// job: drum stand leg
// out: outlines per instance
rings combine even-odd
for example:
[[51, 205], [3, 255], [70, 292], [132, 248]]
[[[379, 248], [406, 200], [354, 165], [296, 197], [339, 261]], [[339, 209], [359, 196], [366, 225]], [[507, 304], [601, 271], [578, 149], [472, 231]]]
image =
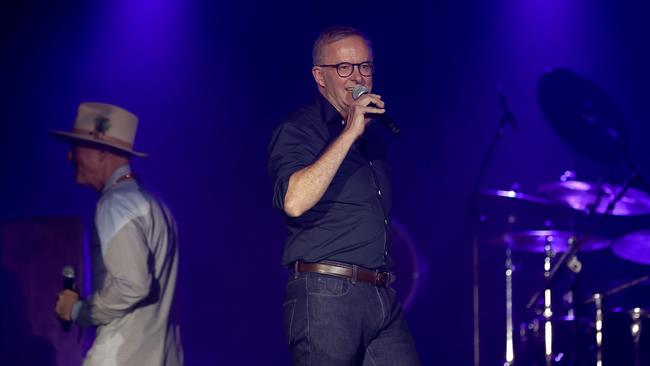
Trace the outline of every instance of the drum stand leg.
[[504, 366], [509, 366], [513, 365], [514, 359], [513, 329], [512, 298], [512, 277], [514, 270], [511, 255], [511, 249], [507, 247], [506, 252], [505, 270], [506, 306], [506, 349]]
[[[553, 328], [551, 319], [552, 315], [551, 304], [551, 289], [547, 287], [544, 291], [544, 310], [543, 314], [544, 318], [544, 332], [545, 356], [546, 366], [551, 366], [553, 359], [553, 345], [552, 340]], [[544, 277], [548, 278], [550, 274], [551, 264], [551, 259], [553, 254], [551, 246], [552, 237], [547, 237], [545, 248], [544, 273]]]
[[480, 345], [479, 312], [479, 263], [478, 240], [478, 234], [475, 232], [473, 239], [473, 248], [472, 252], [473, 260], [473, 366], [480, 366]]
[[631, 331], [632, 338], [634, 346], [635, 360], [635, 366], [641, 366], [640, 347], [641, 325], [641, 309], [637, 307], [630, 311], [630, 314], [632, 318]]
[[543, 315], [545, 319], [544, 324], [545, 355], [546, 366], [552, 366], [553, 349], [552, 334], [553, 334], [551, 316], [552, 316], [551, 305], [551, 290], [546, 288], [545, 293], [545, 307]]
[[602, 296], [598, 293], [593, 295], [596, 313], [595, 323], [596, 329], [596, 366], [603, 366], [602, 357], [602, 351], [603, 329], [603, 319], [602, 300]]

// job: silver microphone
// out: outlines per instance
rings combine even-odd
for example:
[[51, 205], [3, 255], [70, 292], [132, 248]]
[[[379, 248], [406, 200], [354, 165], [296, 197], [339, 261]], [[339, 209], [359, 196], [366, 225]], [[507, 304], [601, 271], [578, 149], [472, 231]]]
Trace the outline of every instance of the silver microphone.
[[[396, 136], [400, 134], [400, 129], [396, 125], [392, 119], [385, 113], [381, 114], [375, 114], [371, 114], [371, 118], [377, 119], [382, 122], [382, 123], [390, 132]], [[369, 93], [369, 91], [367, 87], [363, 85], [356, 85], [352, 90], [352, 96], [354, 100], [358, 100], [362, 95]], [[372, 103], [370, 103], [370, 106], [377, 107]]]

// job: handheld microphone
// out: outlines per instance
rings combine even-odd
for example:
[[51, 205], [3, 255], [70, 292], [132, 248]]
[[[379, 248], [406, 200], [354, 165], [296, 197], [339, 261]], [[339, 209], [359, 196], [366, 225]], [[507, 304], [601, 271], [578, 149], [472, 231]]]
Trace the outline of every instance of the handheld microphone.
[[[75, 275], [75, 269], [71, 266], [64, 266], [62, 273], [62, 288], [65, 290], [70, 290], [74, 291]], [[65, 332], [69, 332], [71, 325], [71, 321], [67, 320], [61, 320], [62, 326], [62, 330]]]
[[[385, 127], [395, 136], [399, 135], [400, 129], [396, 125], [392, 119], [385, 113], [383, 114], [372, 114], [373, 118], [380, 120]], [[362, 95], [369, 93], [369, 91], [367, 87], [363, 85], [358, 85], [353, 88], [352, 92], [352, 96], [354, 100], [358, 100]], [[376, 107], [372, 102], [370, 106]]]

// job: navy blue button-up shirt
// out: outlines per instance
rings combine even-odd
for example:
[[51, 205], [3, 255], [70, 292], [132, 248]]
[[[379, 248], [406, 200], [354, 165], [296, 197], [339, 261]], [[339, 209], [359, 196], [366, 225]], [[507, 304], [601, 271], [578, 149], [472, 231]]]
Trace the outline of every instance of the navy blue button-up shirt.
[[[387, 142], [390, 137], [383, 127], [370, 122], [364, 133], [352, 146], [322, 198], [316, 205], [299, 217], [292, 218], [285, 215], [288, 234], [283, 255], [283, 265], [288, 266], [299, 259], [309, 262], [329, 260], [359, 265], [367, 268], [388, 270], [393, 266], [389, 254], [390, 244], [389, 215], [391, 207], [391, 188], [385, 154]], [[295, 172], [314, 163], [344, 128], [343, 116], [320, 94], [312, 104], [307, 105], [294, 112], [274, 131], [269, 148], [268, 168], [274, 184], [273, 206], [284, 211], [284, 201], [290, 176]]]

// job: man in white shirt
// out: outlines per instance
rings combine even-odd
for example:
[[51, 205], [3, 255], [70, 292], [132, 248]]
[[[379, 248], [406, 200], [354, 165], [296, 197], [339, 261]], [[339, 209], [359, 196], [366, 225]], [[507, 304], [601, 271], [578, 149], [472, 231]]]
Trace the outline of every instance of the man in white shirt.
[[155, 365], [175, 366], [184, 364], [178, 324], [173, 316], [173, 304], [178, 264], [178, 245], [175, 221], [168, 208], [141, 188], [132, 174], [129, 164], [131, 156], [144, 157], [148, 155], [132, 150], [138, 122], [137, 116], [119, 107], [103, 103], [82, 103], [79, 107], [73, 130], [69, 132], [51, 131], [53, 135], [72, 144], [67, 158], [74, 164], [77, 184], [93, 187], [100, 195], [95, 214], [95, 233], [92, 246], [93, 266], [93, 294], [85, 300], [80, 300], [76, 292], [68, 290], [60, 291], [55, 309], [59, 318], [72, 321], [80, 326], [97, 326], [96, 338], [84, 361], [84, 365], [138, 366]]

